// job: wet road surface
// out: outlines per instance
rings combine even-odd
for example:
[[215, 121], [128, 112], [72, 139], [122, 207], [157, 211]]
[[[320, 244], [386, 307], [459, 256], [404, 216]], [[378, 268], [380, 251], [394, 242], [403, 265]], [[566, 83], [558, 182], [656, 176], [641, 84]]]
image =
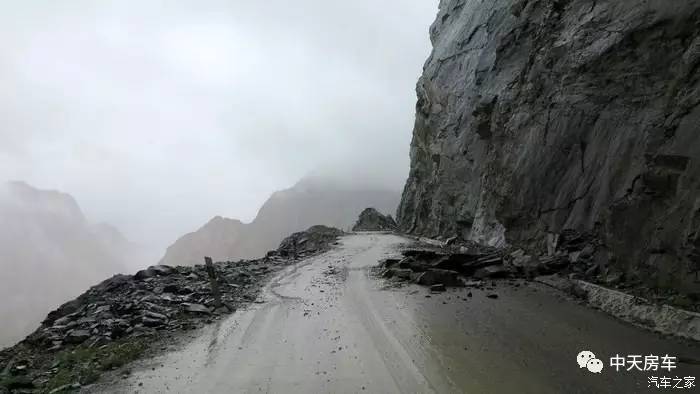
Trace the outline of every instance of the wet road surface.
[[[620, 322], [600, 312], [586, 308], [541, 285], [497, 283], [495, 290], [453, 289], [441, 294], [431, 294], [424, 288], [412, 285], [387, 289], [385, 281], [371, 277], [369, 269], [381, 259], [396, 254], [396, 247], [408, 241], [392, 234], [358, 234], [343, 237], [340, 248], [288, 268], [266, 287], [263, 304], [257, 304], [204, 331], [202, 335], [178, 351], [153, 359], [120, 385], [105, 390], [112, 392], [171, 393], [610, 393], [659, 392], [648, 388], [648, 377], [700, 377], [700, 366], [682, 363], [672, 371], [616, 371], [609, 366], [609, 358], [615, 355], [667, 355], [700, 358], [700, 348], [697, 344], [667, 339]], [[601, 374], [594, 374], [576, 365], [576, 354], [583, 349], [593, 351], [606, 365]], [[497, 299], [487, 298], [492, 293], [499, 294]], [[680, 392], [697, 392], [691, 388]]]

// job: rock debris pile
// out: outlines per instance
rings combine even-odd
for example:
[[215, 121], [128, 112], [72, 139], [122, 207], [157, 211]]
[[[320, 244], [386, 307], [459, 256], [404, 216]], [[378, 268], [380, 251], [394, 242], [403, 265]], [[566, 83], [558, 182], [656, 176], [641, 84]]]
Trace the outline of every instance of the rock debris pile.
[[[681, 294], [671, 289], [663, 291], [653, 288], [647, 287], [640, 281], [628, 277], [614, 265], [607, 262], [608, 250], [593, 235], [571, 231], [565, 231], [558, 236], [550, 238], [547, 253], [540, 256], [522, 249], [508, 248], [499, 249], [470, 242], [458, 242], [455, 238], [448, 240], [443, 247], [423, 246], [404, 250], [402, 259], [385, 259], [381, 265], [381, 276], [400, 281], [409, 281], [438, 289], [478, 284], [482, 281], [506, 278], [518, 278], [532, 280], [542, 280], [548, 276], [554, 275], [566, 279], [581, 279], [607, 287], [622, 290], [655, 303], [663, 303], [694, 311], [700, 311], [698, 296]], [[583, 292], [578, 292], [573, 287], [571, 290], [574, 295], [586, 296]]]
[[373, 208], [366, 208], [360, 215], [352, 230], [355, 231], [396, 231], [397, 225], [393, 218], [389, 215], [384, 215]]
[[[281, 243], [277, 251], [271, 252], [273, 256], [275, 254], [286, 257], [301, 257], [321, 252], [327, 250], [340, 236], [344, 234], [341, 230], [334, 228], [321, 225], [317, 225], [311, 227], [305, 231], [295, 233], [284, 239]], [[272, 255], [269, 253], [268, 256]]]

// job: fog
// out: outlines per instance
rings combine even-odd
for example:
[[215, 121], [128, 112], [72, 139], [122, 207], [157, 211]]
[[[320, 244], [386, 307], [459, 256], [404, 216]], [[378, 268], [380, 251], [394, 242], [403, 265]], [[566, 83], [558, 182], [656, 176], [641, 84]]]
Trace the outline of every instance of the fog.
[[1, 1], [0, 24], [0, 180], [23, 180], [37, 187], [64, 191], [74, 196], [90, 219], [114, 224], [131, 239], [163, 251], [170, 242], [218, 214], [249, 221], [271, 192], [288, 187], [309, 172], [340, 173], [344, 179], [400, 189], [408, 171], [408, 154], [415, 104], [414, 85], [429, 51], [428, 28], [437, 10], [437, 0], [410, 1], [333, 1], [323, 0], [281, 1], [86, 1], [57, 2], [49, 1]]
[[131, 260], [141, 260], [140, 251], [109, 226], [88, 223], [75, 200], [68, 195], [53, 191], [40, 191], [22, 183], [0, 183], [0, 275], [0, 347], [10, 345], [34, 330], [47, 314], [64, 302], [81, 294], [89, 287], [117, 273], [128, 271], [127, 262]]

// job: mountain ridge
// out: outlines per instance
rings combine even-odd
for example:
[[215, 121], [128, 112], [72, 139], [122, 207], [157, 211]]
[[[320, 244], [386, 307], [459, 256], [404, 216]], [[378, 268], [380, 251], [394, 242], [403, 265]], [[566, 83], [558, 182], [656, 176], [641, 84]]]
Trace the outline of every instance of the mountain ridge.
[[262, 205], [253, 221], [245, 224], [239, 220], [217, 216], [195, 231], [181, 237], [168, 247], [160, 263], [168, 265], [188, 265], [199, 264], [205, 255], [220, 261], [257, 258], [265, 255], [267, 251], [274, 249], [288, 235], [318, 224], [342, 229], [349, 230], [362, 210], [369, 206], [374, 206], [384, 213], [394, 214], [400, 197], [400, 192], [369, 187], [354, 186], [335, 181], [330, 177], [304, 177], [290, 188], [274, 192]]

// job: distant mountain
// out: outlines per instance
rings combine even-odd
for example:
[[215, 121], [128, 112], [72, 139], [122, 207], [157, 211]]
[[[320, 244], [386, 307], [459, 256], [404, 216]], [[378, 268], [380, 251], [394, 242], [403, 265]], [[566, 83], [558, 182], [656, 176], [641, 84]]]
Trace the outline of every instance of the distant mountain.
[[106, 224], [93, 225], [88, 222], [74, 198], [67, 194], [55, 191], [40, 190], [21, 182], [0, 183], [0, 277], [0, 347], [10, 345], [35, 329], [48, 312], [68, 300], [82, 293], [89, 287], [111, 275], [125, 270], [125, 261], [130, 255], [131, 244], [113, 227]]
[[212, 257], [215, 261], [220, 261], [224, 260], [230, 256], [240, 254], [242, 235], [245, 231], [246, 225], [238, 220], [230, 219], [217, 216], [211, 220], [201, 228], [194, 232], [186, 234], [180, 238], [171, 246], [167, 250], [166, 256], [162, 258], [160, 264], [175, 265], [192, 265], [196, 263], [202, 263], [204, 256]]
[[318, 224], [349, 230], [364, 209], [371, 206], [386, 214], [394, 214], [401, 194], [395, 191], [342, 185], [324, 177], [306, 177], [289, 189], [276, 192], [264, 203], [253, 222], [245, 224], [237, 220], [216, 217], [197, 231], [183, 236], [170, 246], [160, 263], [171, 265], [189, 265], [201, 263], [204, 256], [210, 256], [218, 260], [231, 260], [255, 258], [262, 256], [268, 251], [277, 248], [282, 239], [290, 234]]

